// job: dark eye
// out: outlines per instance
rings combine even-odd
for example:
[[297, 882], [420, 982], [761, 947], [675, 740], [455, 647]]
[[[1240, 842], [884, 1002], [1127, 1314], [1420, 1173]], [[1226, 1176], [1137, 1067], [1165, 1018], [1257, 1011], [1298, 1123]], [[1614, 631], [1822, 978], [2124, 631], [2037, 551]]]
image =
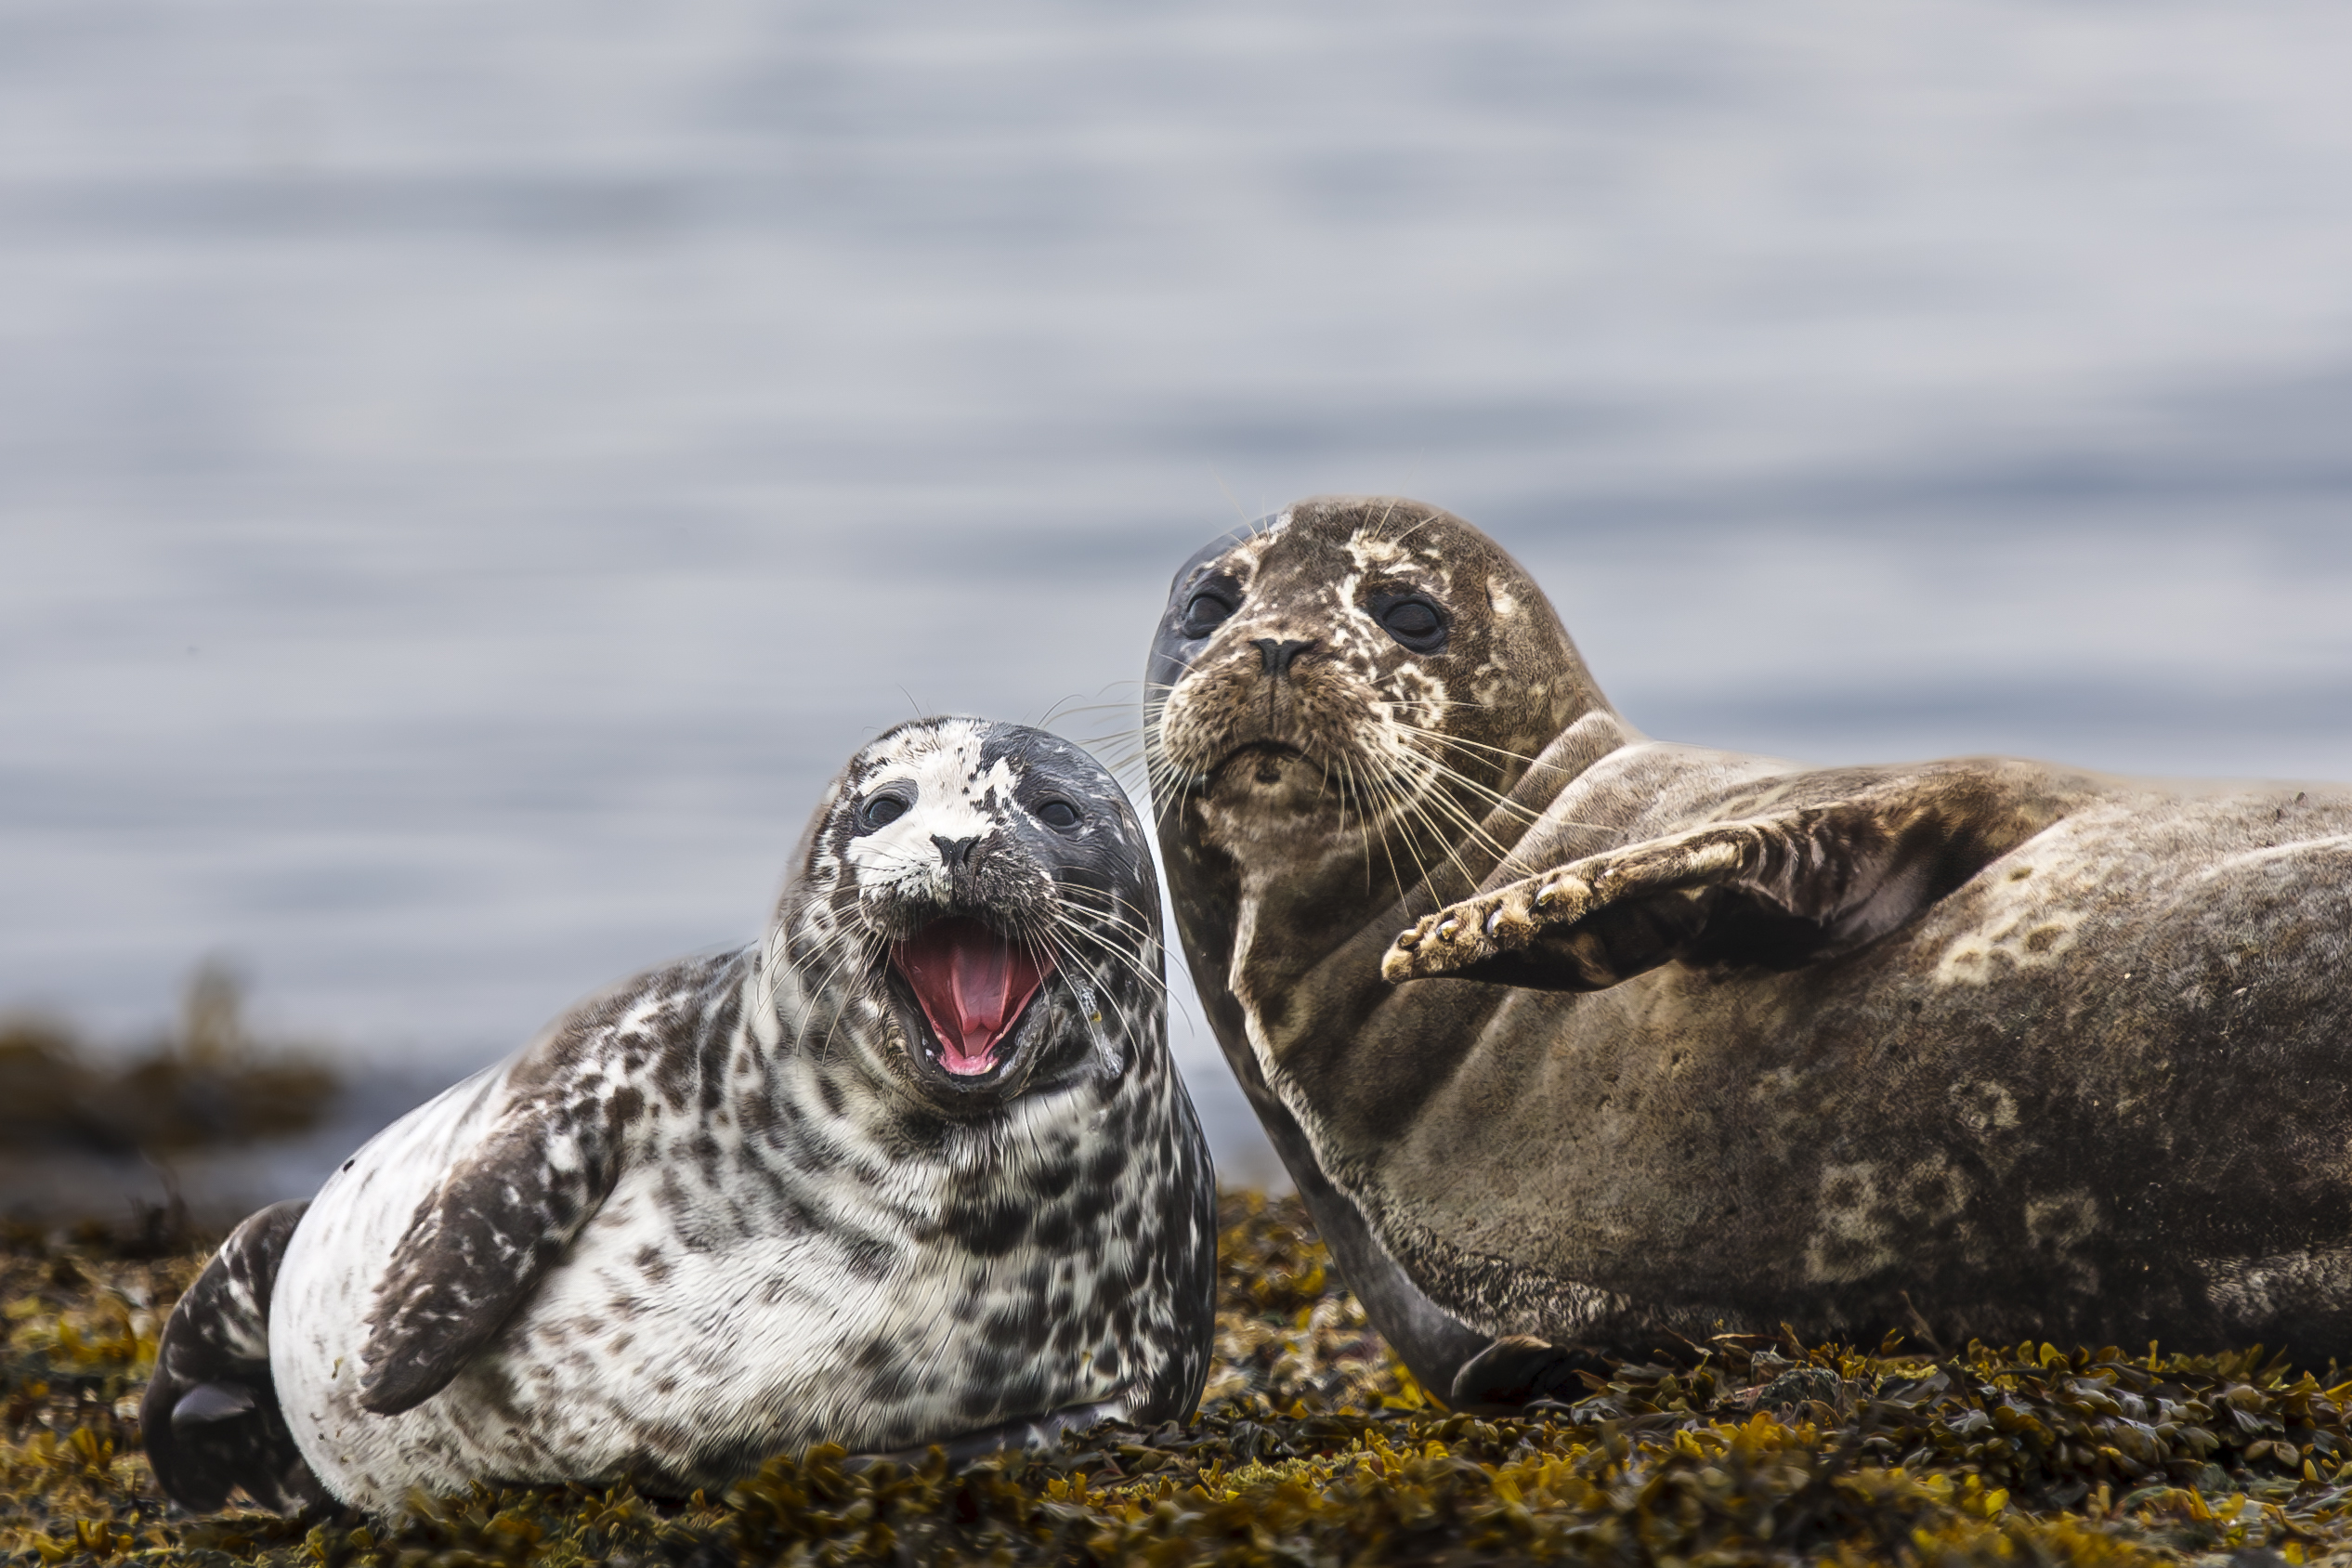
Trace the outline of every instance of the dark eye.
[[910, 803], [898, 793], [880, 793], [869, 799], [858, 813], [860, 822], [868, 829], [879, 829], [899, 818], [908, 808]]
[[1428, 596], [1414, 593], [1377, 595], [1370, 606], [1374, 615], [1387, 632], [1402, 645], [1418, 653], [1441, 652], [1447, 641], [1448, 624], [1444, 612]]
[[1238, 607], [1238, 594], [1233, 587], [1222, 581], [1213, 581], [1196, 592], [1185, 609], [1183, 629], [1188, 638], [1198, 638], [1206, 636], [1233, 615]]
[[1067, 800], [1056, 797], [1046, 800], [1034, 808], [1034, 814], [1039, 820], [1055, 829], [1069, 829], [1078, 825], [1082, 817], [1077, 807]]

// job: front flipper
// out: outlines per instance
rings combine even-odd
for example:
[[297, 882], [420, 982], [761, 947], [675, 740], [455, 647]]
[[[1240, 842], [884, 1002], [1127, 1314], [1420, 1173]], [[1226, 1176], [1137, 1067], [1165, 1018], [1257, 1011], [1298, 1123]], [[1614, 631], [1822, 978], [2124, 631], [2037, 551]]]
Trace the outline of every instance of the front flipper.
[[1571, 1403], [1585, 1392], [1583, 1373], [1605, 1379], [1612, 1368], [1607, 1359], [1593, 1352], [1552, 1345], [1541, 1339], [1522, 1335], [1499, 1338], [1461, 1367], [1455, 1379], [1446, 1402], [1455, 1410], [1473, 1414], [1508, 1413], [1541, 1399]]
[[517, 1106], [499, 1131], [458, 1165], [423, 1202], [396, 1249], [369, 1315], [360, 1405], [376, 1415], [396, 1415], [414, 1407], [444, 1388], [509, 1320], [611, 1192], [620, 1166], [618, 1141], [608, 1122], [608, 1108], [578, 1104]]
[[1382, 974], [1392, 982], [1442, 974], [1550, 990], [1603, 989], [1670, 960], [1756, 962], [1788, 968], [1849, 950], [1896, 927], [2064, 814], [2056, 794], [2019, 790], [2016, 780], [1988, 767], [1907, 777], [1840, 801], [1699, 828], [1578, 860], [1437, 911], [1400, 935], [1383, 957]]

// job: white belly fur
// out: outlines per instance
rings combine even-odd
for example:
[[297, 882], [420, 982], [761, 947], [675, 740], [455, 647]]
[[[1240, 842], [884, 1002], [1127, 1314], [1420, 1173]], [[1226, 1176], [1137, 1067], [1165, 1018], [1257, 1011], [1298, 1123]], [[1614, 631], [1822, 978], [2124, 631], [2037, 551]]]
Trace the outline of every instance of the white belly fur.
[[[989, 1313], [968, 1303], [1003, 1301], [1032, 1256], [978, 1259], [951, 1248], [916, 1248], [878, 1277], [861, 1277], [832, 1232], [742, 1234], [703, 1251], [684, 1248], [653, 1196], [662, 1168], [633, 1168], [506, 1329], [448, 1388], [411, 1411], [385, 1418], [358, 1405], [370, 1309], [385, 1266], [419, 1204], [491, 1124], [511, 1068], [502, 1065], [459, 1084], [372, 1141], [322, 1188], [289, 1247], [272, 1300], [272, 1373], [298, 1445], [322, 1482], [339, 1496], [375, 1512], [400, 1509], [412, 1489], [448, 1494], [481, 1478], [518, 1483], [634, 1479], [684, 1487], [698, 1478], [646, 1474], [647, 1449], [672, 1446], [689, 1427], [697, 1442], [772, 1453], [821, 1439], [880, 1448], [906, 1444], [908, 1420], [940, 1436], [974, 1425], [968, 1414], [930, 1399], [924, 1370], [964, 1365], [990, 1338]], [[880, 1335], [903, 1347], [906, 1374], [894, 1400], [878, 1401], [872, 1382], [844, 1374], [859, 1348]], [[1056, 1407], [1117, 1400], [1125, 1379], [1095, 1372], [1086, 1351], [1055, 1392]], [[1079, 1315], [1101, 1300], [1095, 1279], [1061, 1260], [1054, 1273]], [[640, 1255], [660, 1248], [671, 1271], [658, 1295], [646, 1293]], [[805, 1196], [838, 1215], [847, 1196], [835, 1184]], [[630, 1296], [639, 1310], [624, 1323], [610, 1311], [616, 1296]], [[1126, 1261], [1117, 1242], [1104, 1261], [1116, 1273]], [[871, 1222], [890, 1222], [878, 1203]]]

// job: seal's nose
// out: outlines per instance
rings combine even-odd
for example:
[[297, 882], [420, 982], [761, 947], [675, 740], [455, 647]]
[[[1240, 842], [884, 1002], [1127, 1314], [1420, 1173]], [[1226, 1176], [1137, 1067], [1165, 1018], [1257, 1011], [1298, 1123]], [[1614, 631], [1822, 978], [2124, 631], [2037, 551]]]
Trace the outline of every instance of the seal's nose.
[[1265, 673], [1278, 677], [1286, 674], [1297, 656], [1315, 646], [1312, 640], [1278, 640], [1272, 638], [1253, 639], [1253, 645], [1261, 650]]
[[932, 838], [941, 856], [943, 865], [951, 870], [968, 868], [973, 851], [981, 840], [975, 836], [952, 841], [934, 833]]

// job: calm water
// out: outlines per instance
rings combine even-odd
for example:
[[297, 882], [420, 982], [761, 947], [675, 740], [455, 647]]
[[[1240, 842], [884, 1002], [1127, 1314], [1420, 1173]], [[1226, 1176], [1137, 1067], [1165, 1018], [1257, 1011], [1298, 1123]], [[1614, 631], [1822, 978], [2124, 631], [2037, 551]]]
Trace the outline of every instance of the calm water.
[[[0, 0], [0, 999], [122, 1036], [156, 1026], [201, 956], [242, 965], [265, 1022], [430, 1078], [489, 1060], [581, 993], [649, 961], [754, 934], [817, 788], [870, 732], [917, 709], [1036, 720], [1070, 702], [1128, 704], [1168, 573], [1206, 537], [1303, 492], [1396, 489], [1451, 505], [1507, 541], [1548, 585], [1609, 691], [1651, 732], [1833, 761], [2001, 750], [2162, 774], [2352, 775], [2352, 11], [2314, 3], [1579, 5], [851, 5]], [[1256, 1135], [1196, 1023], [1175, 1028], [1225, 1163], [1259, 1172]], [[1115, 711], [1063, 720], [1082, 739], [1117, 726]]]

